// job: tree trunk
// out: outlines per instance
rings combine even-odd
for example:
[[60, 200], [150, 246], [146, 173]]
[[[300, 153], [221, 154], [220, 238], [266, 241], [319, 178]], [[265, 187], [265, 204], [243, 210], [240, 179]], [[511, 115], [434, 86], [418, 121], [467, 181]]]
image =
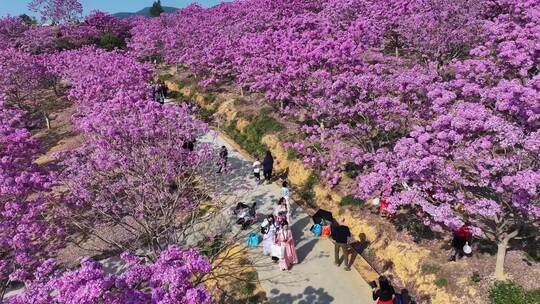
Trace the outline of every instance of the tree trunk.
[[43, 113], [43, 116], [45, 120], [46, 126], [48, 130], [52, 128], [51, 127], [50, 119], [47, 113]]
[[325, 141], [325, 127], [324, 122], [321, 121], [320, 123], [321, 133], [320, 139], [323, 144]]
[[395, 47], [395, 57], [399, 57], [399, 48], [397, 47]]
[[240, 89], [240, 93], [241, 97], [244, 97], [243, 88], [241, 85]]
[[512, 239], [518, 235], [519, 230], [516, 230], [506, 235], [499, 241], [498, 246], [496, 262], [495, 269], [495, 277], [496, 279], [501, 281], [506, 279], [506, 277], [504, 273], [504, 265], [506, 253], [508, 246], [508, 242]]

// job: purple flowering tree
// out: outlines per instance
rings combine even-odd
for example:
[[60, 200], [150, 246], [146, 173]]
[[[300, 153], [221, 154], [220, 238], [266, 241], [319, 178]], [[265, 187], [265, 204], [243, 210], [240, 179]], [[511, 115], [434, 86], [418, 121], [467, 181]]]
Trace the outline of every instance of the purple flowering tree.
[[66, 23], [71, 22], [77, 21], [81, 16], [83, 10], [82, 6], [78, 0], [32, 0], [28, 6], [30, 10], [40, 14], [42, 22], [46, 22], [48, 21], [54, 24]]
[[37, 141], [33, 140], [30, 133], [24, 127], [24, 123], [21, 112], [8, 109], [0, 105], [0, 246], [0, 299], [12, 281], [22, 281], [27, 282], [35, 279], [33, 270], [48, 258], [53, 256], [57, 249], [63, 245], [63, 237], [65, 233], [57, 214], [52, 212], [54, 205], [49, 194], [54, 176], [46, 171], [41, 167], [33, 163], [39, 155], [39, 149]]
[[211, 303], [211, 298], [206, 289], [197, 283], [197, 278], [211, 270], [211, 266], [206, 258], [200, 255], [194, 250], [183, 250], [175, 246], [169, 246], [159, 257], [155, 262], [147, 262], [126, 254], [121, 256], [128, 265], [120, 274], [107, 273], [100, 264], [90, 259], [83, 259], [80, 268], [62, 273], [55, 269], [53, 261], [49, 261], [37, 270], [37, 280], [22, 294], [10, 299], [6, 303], [12, 304], [33, 303], [38, 304], [61, 303], [94, 303], [98, 301], [105, 304], [122, 303], [198, 303], [202, 304]]

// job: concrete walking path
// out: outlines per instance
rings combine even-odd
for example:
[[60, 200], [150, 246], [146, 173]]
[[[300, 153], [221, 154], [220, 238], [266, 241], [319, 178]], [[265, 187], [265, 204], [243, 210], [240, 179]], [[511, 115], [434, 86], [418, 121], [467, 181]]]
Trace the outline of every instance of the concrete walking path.
[[[371, 289], [354, 268], [350, 271], [345, 271], [344, 266], [338, 267], [334, 265], [334, 245], [328, 238], [315, 238], [309, 230], [312, 224], [311, 217], [293, 202], [290, 203], [293, 211], [291, 228], [295, 239], [299, 263], [293, 266], [290, 271], [283, 271], [267, 257], [263, 256], [261, 247], [248, 249], [257, 270], [262, 287], [265, 291], [271, 304], [300, 303], [311, 304], [336, 303], [340, 304], [359, 303], [373, 303], [371, 296]], [[206, 136], [202, 141], [218, 146], [225, 145], [229, 151], [229, 163], [231, 167], [231, 171], [224, 174], [223, 180], [231, 191], [239, 193], [238, 197], [243, 202], [249, 204], [257, 201], [257, 211], [260, 219], [265, 215], [273, 212], [281, 192], [281, 187], [276, 184], [269, 184], [257, 185], [252, 173], [252, 161], [235, 149], [225, 140], [212, 131], [213, 135]], [[251, 227], [255, 232], [259, 230], [260, 221]]]

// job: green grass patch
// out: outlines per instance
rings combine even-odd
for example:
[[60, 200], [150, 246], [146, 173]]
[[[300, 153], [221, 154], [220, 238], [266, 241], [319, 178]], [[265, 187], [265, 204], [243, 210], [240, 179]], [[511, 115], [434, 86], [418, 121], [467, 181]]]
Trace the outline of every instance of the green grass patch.
[[475, 285], [479, 283], [482, 279], [479, 273], [475, 271], [476, 272], [473, 272], [469, 278], [469, 281], [471, 285]]
[[355, 198], [351, 195], [346, 195], [348, 196], [343, 197], [340, 202], [340, 206], [344, 207], [345, 206], [352, 206], [361, 207], [365, 204], [365, 200], [363, 200]]
[[204, 101], [208, 103], [213, 103], [216, 99], [216, 95], [212, 94], [208, 94], [204, 96]]
[[287, 151], [287, 159], [291, 161], [297, 159], [298, 157], [298, 155], [295, 149], [291, 148], [288, 148]]
[[490, 304], [519, 304], [540, 303], [540, 288], [532, 291], [527, 291], [521, 286], [511, 281], [507, 281], [505, 282], [496, 282], [494, 286], [490, 289], [489, 294]]
[[169, 74], [162, 74], [158, 76], [158, 80], [161, 81], [165, 82], [166, 81], [171, 80], [173, 77], [173, 75]]
[[250, 123], [245, 128], [243, 133], [240, 133], [236, 128], [236, 121], [232, 121], [225, 129], [226, 133], [230, 136], [244, 149], [253, 155], [263, 155], [269, 148], [261, 142], [263, 136], [267, 134], [277, 132], [283, 129], [283, 126], [276, 120], [268, 115], [268, 109], [262, 109], [256, 116], [252, 118]]
[[439, 278], [435, 281], [435, 285], [440, 288], [446, 287], [448, 284], [448, 280], [445, 278]]
[[437, 273], [441, 270], [441, 266], [437, 264], [431, 263], [426, 263], [421, 266], [421, 270], [423, 274], [435, 274]]

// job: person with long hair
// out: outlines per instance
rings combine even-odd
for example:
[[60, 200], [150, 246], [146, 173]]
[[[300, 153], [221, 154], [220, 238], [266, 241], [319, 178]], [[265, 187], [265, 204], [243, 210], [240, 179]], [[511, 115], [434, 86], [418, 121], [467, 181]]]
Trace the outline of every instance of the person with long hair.
[[289, 270], [293, 265], [298, 263], [298, 259], [295, 246], [295, 242], [293, 237], [292, 232], [289, 227], [287, 221], [283, 221], [281, 228], [278, 232], [276, 236], [276, 244], [280, 245], [280, 246], [284, 247], [284, 254], [279, 263], [282, 270]]
[[272, 252], [272, 247], [275, 243], [275, 239], [277, 230], [277, 228], [273, 214], [269, 214], [266, 218], [261, 225], [263, 252], [266, 255], [270, 255]]
[[393, 300], [395, 293], [395, 291], [390, 282], [385, 276], [380, 276], [378, 280], [379, 284], [378, 283], [379, 288], [372, 287], [373, 289], [372, 294], [373, 300], [375, 300], [377, 304], [393, 304]]

